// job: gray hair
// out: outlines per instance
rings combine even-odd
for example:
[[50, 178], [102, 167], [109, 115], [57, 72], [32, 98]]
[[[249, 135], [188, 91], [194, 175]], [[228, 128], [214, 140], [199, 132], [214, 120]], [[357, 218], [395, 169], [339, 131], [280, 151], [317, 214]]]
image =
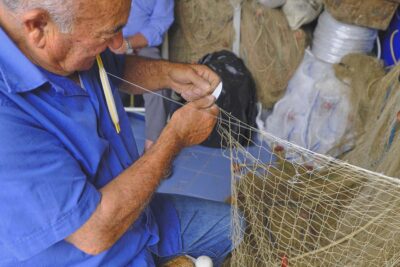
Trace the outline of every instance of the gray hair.
[[37, 8], [39, 8], [47, 11], [53, 20], [58, 26], [61, 32], [66, 33], [70, 32], [72, 29], [74, 17], [73, 4], [74, 1], [70, 0], [63, 1], [55, 0], [1, 0], [6, 7], [11, 11], [18, 14], [19, 13]]

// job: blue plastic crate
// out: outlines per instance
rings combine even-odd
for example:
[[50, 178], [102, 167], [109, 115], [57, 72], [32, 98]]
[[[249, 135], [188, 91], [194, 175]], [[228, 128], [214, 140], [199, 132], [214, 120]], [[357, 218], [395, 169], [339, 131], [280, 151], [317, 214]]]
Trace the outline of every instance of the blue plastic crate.
[[383, 35], [381, 42], [382, 46], [382, 52], [381, 56], [386, 66], [391, 66], [395, 65], [399, 62], [400, 56], [400, 9], [398, 9], [395, 14], [387, 30]]

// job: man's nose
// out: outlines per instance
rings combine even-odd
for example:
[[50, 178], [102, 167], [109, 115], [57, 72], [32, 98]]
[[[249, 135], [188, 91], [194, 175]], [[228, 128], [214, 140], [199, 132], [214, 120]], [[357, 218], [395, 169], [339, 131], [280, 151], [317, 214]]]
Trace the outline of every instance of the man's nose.
[[123, 44], [123, 37], [122, 32], [120, 32], [114, 36], [110, 41], [108, 45], [109, 48], [112, 49], [116, 50], [116, 49], [120, 48]]

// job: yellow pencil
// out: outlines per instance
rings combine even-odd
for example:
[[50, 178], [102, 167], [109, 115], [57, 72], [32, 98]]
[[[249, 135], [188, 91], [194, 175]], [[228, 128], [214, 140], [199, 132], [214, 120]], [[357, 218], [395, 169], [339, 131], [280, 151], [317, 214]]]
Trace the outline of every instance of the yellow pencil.
[[102, 87], [105, 97], [109, 113], [114, 125], [117, 132], [118, 133], [120, 133], [119, 117], [117, 112], [114, 98], [112, 92], [109, 80], [106, 72], [101, 58], [99, 54], [96, 58], [99, 69], [100, 79], [101, 79]]

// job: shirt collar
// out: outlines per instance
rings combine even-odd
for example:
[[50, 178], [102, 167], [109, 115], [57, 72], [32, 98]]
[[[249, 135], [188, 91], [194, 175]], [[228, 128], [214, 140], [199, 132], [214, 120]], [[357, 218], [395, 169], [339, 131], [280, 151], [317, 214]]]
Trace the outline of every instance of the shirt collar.
[[48, 81], [44, 74], [25, 56], [8, 36], [0, 26], [0, 41], [1, 45], [0, 50], [0, 77], [4, 82], [6, 86], [6, 90], [10, 93], [17, 93], [31, 91], [41, 86]]

